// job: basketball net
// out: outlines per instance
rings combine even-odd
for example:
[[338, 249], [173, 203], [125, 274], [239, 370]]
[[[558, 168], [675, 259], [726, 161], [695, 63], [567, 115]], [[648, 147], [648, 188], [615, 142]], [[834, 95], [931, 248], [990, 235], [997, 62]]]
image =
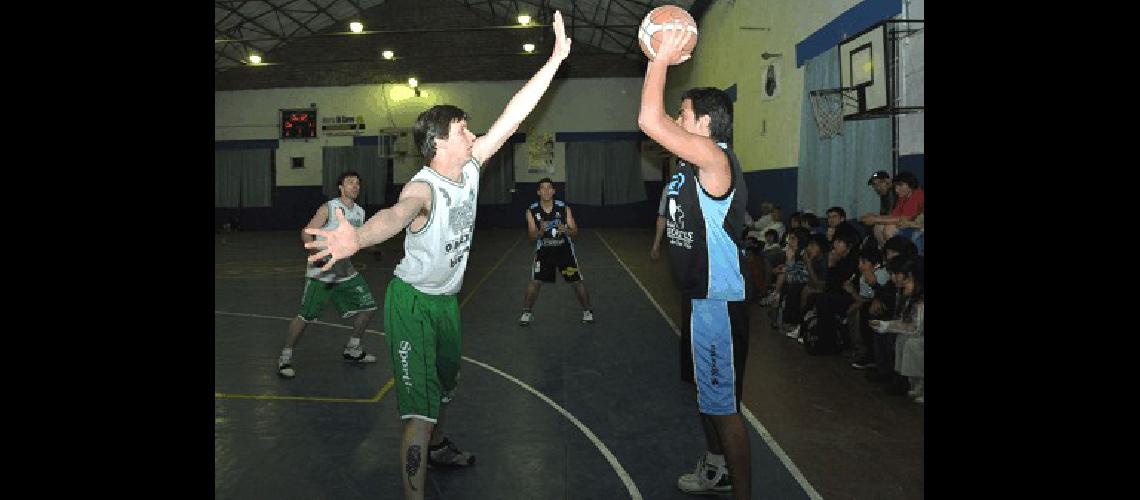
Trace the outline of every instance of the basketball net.
[[854, 103], [858, 103], [857, 93], [858, 87], [841, 87], [837, 88], [810, 91], [810, 96], [819, 134], [821, 139], [828, 139], [837, 135], [841, 135], [844, 122], [844, 101], [847, 100]]

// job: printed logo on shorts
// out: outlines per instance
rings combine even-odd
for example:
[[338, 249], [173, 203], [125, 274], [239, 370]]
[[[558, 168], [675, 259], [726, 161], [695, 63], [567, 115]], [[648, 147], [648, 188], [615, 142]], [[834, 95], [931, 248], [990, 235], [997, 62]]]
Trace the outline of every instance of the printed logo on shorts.
[[711, 348], [711, 368], [710, 372], [711, 378], [711, 385], [718, 386], [719, 384], [718, 376], [720, 371], [717, 365], [717, 354], [716, 347], [714, 344]]
[[412, 349], [410, 343], [407, 341], [400, 341], [398, 352], [401, 366], [403, 374], [402, 377], [403, 382], [406, 387], [411, 388], [412, 386], [408, 361], [408, 355]]

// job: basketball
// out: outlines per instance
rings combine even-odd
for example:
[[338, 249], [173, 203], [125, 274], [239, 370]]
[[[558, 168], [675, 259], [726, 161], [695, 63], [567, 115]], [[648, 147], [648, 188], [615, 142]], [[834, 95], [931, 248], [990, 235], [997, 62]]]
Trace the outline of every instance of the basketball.
[[698, 32], [696, 23], [690, 14], [682, 8], [674, 5], [665, 5], [653, 9], [645, 18], [641, 24], [638, 33], [639, 44], [643, 52], [650, 60], [654, 59], [661, 42], [661, 33], [666, 24], [674, 23], [682, 25], [693, 35], [683, 49], [683, 55], [690, 55], [697, 42]]

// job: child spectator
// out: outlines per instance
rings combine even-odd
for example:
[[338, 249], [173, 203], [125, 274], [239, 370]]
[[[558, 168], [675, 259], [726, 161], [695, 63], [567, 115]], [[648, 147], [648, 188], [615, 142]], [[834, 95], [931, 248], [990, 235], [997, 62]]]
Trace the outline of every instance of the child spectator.
[[881, 334], [893, 333], [897, 335], [895, 346], [895, 371], [900, 375], [906, 377], [910, 388], [906, 393], [918, 403], [924, 404], [924, 281], [922, 265], [917, 257], [897, 256], [888, 262], [888, 270], [891, 274], [891, 278], [898, 292], [898, 301], [895, 314], [891, 320], [875, 320], [871, 322], [872, 328]]

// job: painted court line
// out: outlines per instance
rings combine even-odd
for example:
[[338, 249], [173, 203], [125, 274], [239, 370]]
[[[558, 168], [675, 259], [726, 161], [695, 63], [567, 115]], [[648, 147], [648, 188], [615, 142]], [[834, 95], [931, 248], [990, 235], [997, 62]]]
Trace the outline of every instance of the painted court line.
[[[547, 404], [576, 426], [594, 445], [611, 466], [627, 489], [631, 500], [643, 500], [642, 495], [631, 477], [607, 446], [584, 424], [572, 414], [556, 403], [548, 396], [511, 375], [490, 365], [462, 355], [463, 360], [481, 367], [504, 378], [521, 387]], [[460, 309], [467, 303], [474, 293], [499, 266], [522, 239], [519, 239], [513, 244], [472, 289], [465, 300], [459, 305]], [[292, 318], [244, 313], [236, 313], [216, 310], [215, 314], [291, 321]], [[351, 400], [344, 398], [303, 398], [309, 400], [344, 402], [363, 402], [360, 400]], [[393, 378], [389, 380], [374, 399], [378, 401], [393, 385]], [[352, 329], [352, 326], [314, 321], [312, 323], [341, 328]], [[251, 396], [255, 399], [299, 399], [294, 397], [270, 396]], [[216, 392], [215, 397], [239, 397], [242, 395], [232, 395], [224, 396]], [[383, 332], [367, 329], [366, 332], [373, 332], [384, 336]]]
[[[640, 492], [624, 468], [609, 449], [597, 437], [588, 427], [542, 392], [537, 390], [518, 379], [490, 365], [462, 355], [463, 360], [488, 370], [514, 383], [534, 395], [561, 414], [578, 428], [595, 446], [606, 459], [627, 488], [632, 500], [643, 500]], [[260, 395], [243, 395], [215, 393], [215, 399], [242, 398], [265, 400], [298, 400], [332, 402], [377, 402], [392, 386], [394, 381], [390, 378], [377, 396], [371, 399], [336, 398]], [[291, 321], [293, 318], [276, 316], [220, 311], [216, 310], [214, 314]], [[351, 329], [352, 326], [312, 321], [328, 326]], [[383, 332], [372, 330], [365, 331], [384, 335]]]
[[[741, 412], [747, 421], [752, 425], [759, 435], [785, 466], [801, 486], [811, 500], [822, 500], [822, 496], [815, 489], [790, 458], [782, 449], [769, 432], [741, 401]], [[637, 285], [646, 295], [672, 329], [677, 337], [681, 337], [681, 332], [666, 314], [646, 288], [628, 267], [599, 231], [593, 231], [634, 281]]]

